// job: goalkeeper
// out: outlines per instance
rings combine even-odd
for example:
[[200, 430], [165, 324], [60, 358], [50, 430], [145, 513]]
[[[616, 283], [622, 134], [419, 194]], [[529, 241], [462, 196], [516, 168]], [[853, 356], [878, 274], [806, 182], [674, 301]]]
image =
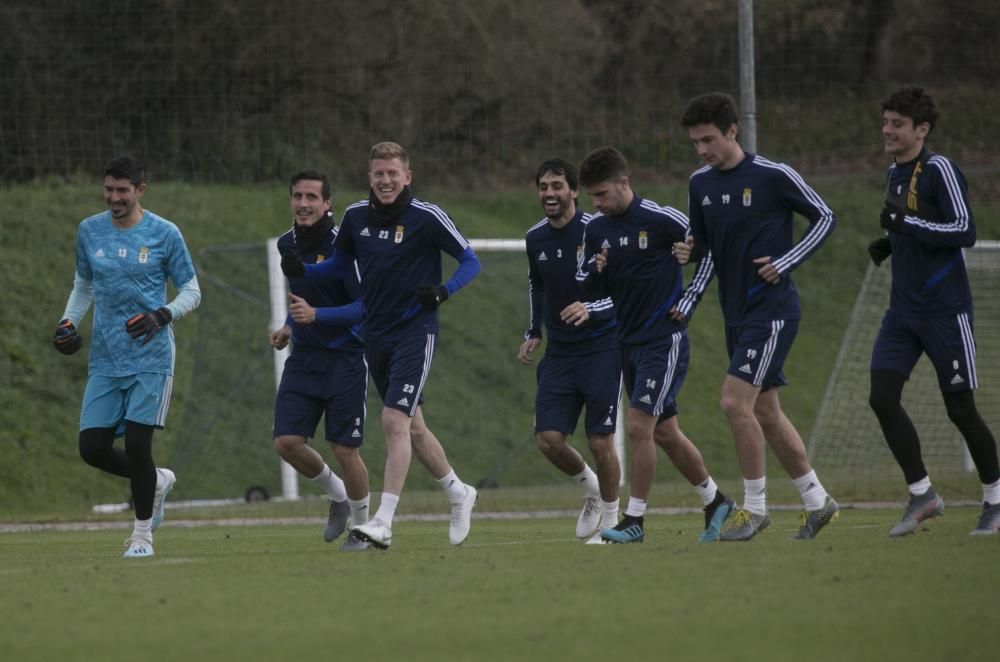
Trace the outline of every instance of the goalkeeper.
[[[155, 467], [152, 454], [153, 430], [163, 427], [169, 406], [175, 351], [172, 323], [198, 307], [201, 296], [193, 263], [180, 232], [173, 223], [141, 207], [140, 202], [146, 188], [143, 164], [135, 158], [124, 156], [112, 160], [104, 170], [104, 196], [108, 210], [85, 219], [78, 227], [75, 282], [53, 340], [54, 348], [66, 355], [76, 354], [84, 343], [76, 328], [93, 303], [94, 311], [87, 382], [80, 417], [79, 453], [85, 462], [103, 471], [129, 479], [135, 514], [133, 533], [126, 543], [126, 559], [153, 556], [152, 532], [163, 520], [164, 500], [176, 481], [172, 471]], [[178, 291], [175, 300], [166, 302], [166, 285], [168, 277]], [[114, 447], [115, 438], [124, 436], [124, 448]]]
[[[371, 377], [383, 402], [382, 420], [387, 448], [382, 497], [376, 515], [366, 524], [353, 526], [352, 532], [382, 549], [391, 544], [391, 526], [413, 453], [430, 472], [451, 501], [450, 543], [460, 545], [469, 534], [472, 509], [476, 501], [476, 489], [460, 480], [451, 466], [439, 441], [425, 424], [421, 408], [423, 388], [428, 377], [438, 335], [438, 306], [477, 276], [481, 264], [467, 241], [441, 207], [413, 198], [409, 187], [412, 177], [407, 152], [395, 142], [381, 142], [370, 148], [369, 161], [370, 197], [347, 208], [334, 245], [334, 255], [317, 265], [304, 265], [296, 256], [284, 255], [281, 268], [289, 277], [340, 278], [357, 262], [361, 277], [361, 296], [365, 309], [365, 354]], [[442, 250], [458, 260], [459, 267], [446, 283], [442, 283]]]
[[968, 203], [965, 177], [949, 159], [928, 151], [924, 145], [940, 114], [932, 98], [919, 87], [905, 85], [882, 102], [882, 134], [885, 152], [895, 160], [888, 170], [885, 204], [879, 222], [888, 235], [873, 242], [869, 250], [876, 264], [892, 255], [892, 283], [889, 307], [885, 315], [872, 353], [870, 402], [889, 446], [904, 475], [911, 496], [901, 519], [890, 531], [889, 536], [898, 537], [915, 532], [921, 521], [943, 514], [944, 504], [932, 485], [922, 458], [918, 434], [900, 401], [903, 387], [921, 354], [925, 353], [934, 365], [949, 418], [962, 433], [982, 483], [983, 507], [972, 535], [995, 535], [1000, 527], [1000, 470], [995, 439], [978, 412], [972, 391], [977, 387], [972, 296], [962, 248], [974, 246], [977, 232]]
[[[324, 532], [324, 540], [331, 543], [345, 531], [349, 517], [356, 526], [368, 522], [368, 473], [359, 451], [363, 437], [367, 388], [367, 374], [358, 324], [363, 315], [357, 269], [351, 269], [342, 279], [326, 280], [289, 279], [292, 301], [285, 324], [270, 333], [271, 346], [282, 350], [292, 339], [294, 348], [285, 363], [275, 403], [273, 436], [275, 451], [299, 473], [321, 486], [330, 498], [329, 514]], [[294, 226], [277, 240], [279, 252], [309, 263], [319, 263], [332, 254], [337, 229], [333, 222], [331, 186], [325, 174], [306, 169], [293, 175], [290, 181], [290, 202]], [[343, 480], [333, 472], [317, 451], [307, 445], [307, 438], [314, 436], [321, 415], [325, 424], [325, 434], [341, 469]], [[370, 543], [350, 537], [340, 549], [347, 551], [369, 550]]]

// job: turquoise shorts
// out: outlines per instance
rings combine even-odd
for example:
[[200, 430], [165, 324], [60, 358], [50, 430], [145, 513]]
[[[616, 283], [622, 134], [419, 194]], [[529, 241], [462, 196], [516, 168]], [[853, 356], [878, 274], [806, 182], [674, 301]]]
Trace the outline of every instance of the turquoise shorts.
[[162, 428], [166, 419], [172, 388], [172, 376], [158, 373], [140, 373], [123, 377], [112, 377], [92, 375], [88, 378], [81, 409], [80, 430], [92, 428], [116, 428], [116, 436], [124, 435], [124, 421], [130, 421]]

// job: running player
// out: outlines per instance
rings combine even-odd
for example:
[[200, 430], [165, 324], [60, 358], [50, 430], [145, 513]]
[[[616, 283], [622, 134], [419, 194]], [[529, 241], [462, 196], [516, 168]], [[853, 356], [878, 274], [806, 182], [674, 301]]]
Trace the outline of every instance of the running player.
[[[78, 227], [75, 281], [52, 344], [63, 354], [74, 354], [83, 346], [77, 327], [91, 305], [95, 306], [87, 381], [81, 409], [79, 451], [84, 461], [100, 470], [129, 479], [135, 515], [133, 534], [126, 541], [125, 558], [153, 557], [153, 532], [163, 520], [165, 499], [177, 480], [171, 470], [155, 467], [152, 451], [153, 431], [164, 426], [170, 402], [175, 349], [172, 323], [198, 307], [201, 296], [195, 270], [186, 245], [176, 225], [140, 206], [146, 189], [144, 165], [133, 157], [121, 156], [108, 163], [104, 171], [104, 198], [109, 210], [83, 220]], [[168, 278], [178, 291], [176, 297], [168, 303], [166, 285]], [[114, 447], [115, 438], [124, 436], [124, 448]]]

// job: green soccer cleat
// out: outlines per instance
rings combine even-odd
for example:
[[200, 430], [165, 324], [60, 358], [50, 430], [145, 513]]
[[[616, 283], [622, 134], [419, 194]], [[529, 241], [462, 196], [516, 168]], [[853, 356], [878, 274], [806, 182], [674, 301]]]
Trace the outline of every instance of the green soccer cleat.
[[981, 514], [975, 528], [969, 534], [978, 536], [985, 535], [995, 535], [1000, 529], [1000, 504], [995, 504], [991, 505], [984, 501]]
[[715, 500], [704, 508], [705, 528], [698, 538], [698, 542], [703, 543], [714, 542], [719, 540], [723, 523], [729, 518], [736, 508], [734, 501], [718, 490]]
[[803, 510], [800, 515], [800, 527], [798, 533], [792, 538], [799, 540], [812, 539], [816, 537], [822, 528], [835, 519], [839, 518], [839, 504], [828, 494], [822, 507], [818, 509], [809, 511]]
[[771, 523], [771, 519], [769, 513], [761, 515], [750, 512], [744, 509], [739, 509], [736, 513], [731, 527], [721, 533], [719, 539], [721, 541], [748, 541], [754, 537], [757, 533], [767, 528]]
[[350, 508], [346, 500], [342, 501], [335, 501], [331, 500], [329, 510], [328, 520], [324, 530], [324, 541], [329, 543], [336, 539], [346, 530], [350, 514]]
[[943, 515], [945, 507], [943, 500], [939, 497], [932, 486], [924, 495], [911, 495], [909, 501], [902, 518], [889, 532], [889, 537], [901, 537], [914, 533], [920, 523], [927, 519]]

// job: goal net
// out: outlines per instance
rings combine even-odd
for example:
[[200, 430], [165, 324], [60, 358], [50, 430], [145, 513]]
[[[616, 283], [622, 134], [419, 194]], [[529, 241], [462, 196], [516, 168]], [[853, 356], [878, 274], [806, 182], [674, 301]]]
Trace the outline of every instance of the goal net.
[[[838, 357], [820, 406], [809, 444], [811, 461], [837, 497], [868, 499], [887, 498], [898, 499], [904, 484], [902, 474], [887, 446], [875, 416], [868, 406], [870, 362], [872, 348], [889, 299], [890, 270], [886, 264], [879, 268], [870, 265], [858, 295]], [[920, 436], [924, 460], [933, 481], [954, 498], [980, 499], [981, 494], [978, 479], [961, 435], [948, 418], [932, 364], [923, 356], [904, 389], [903, 404]], [[1000, 431], [1000, 242], [979, 242], [965, 254], [974, 300], [974, 328], [977, 350], [977, 369], [980, 385], [975, 394], [980, 413], [995, 435]]]

